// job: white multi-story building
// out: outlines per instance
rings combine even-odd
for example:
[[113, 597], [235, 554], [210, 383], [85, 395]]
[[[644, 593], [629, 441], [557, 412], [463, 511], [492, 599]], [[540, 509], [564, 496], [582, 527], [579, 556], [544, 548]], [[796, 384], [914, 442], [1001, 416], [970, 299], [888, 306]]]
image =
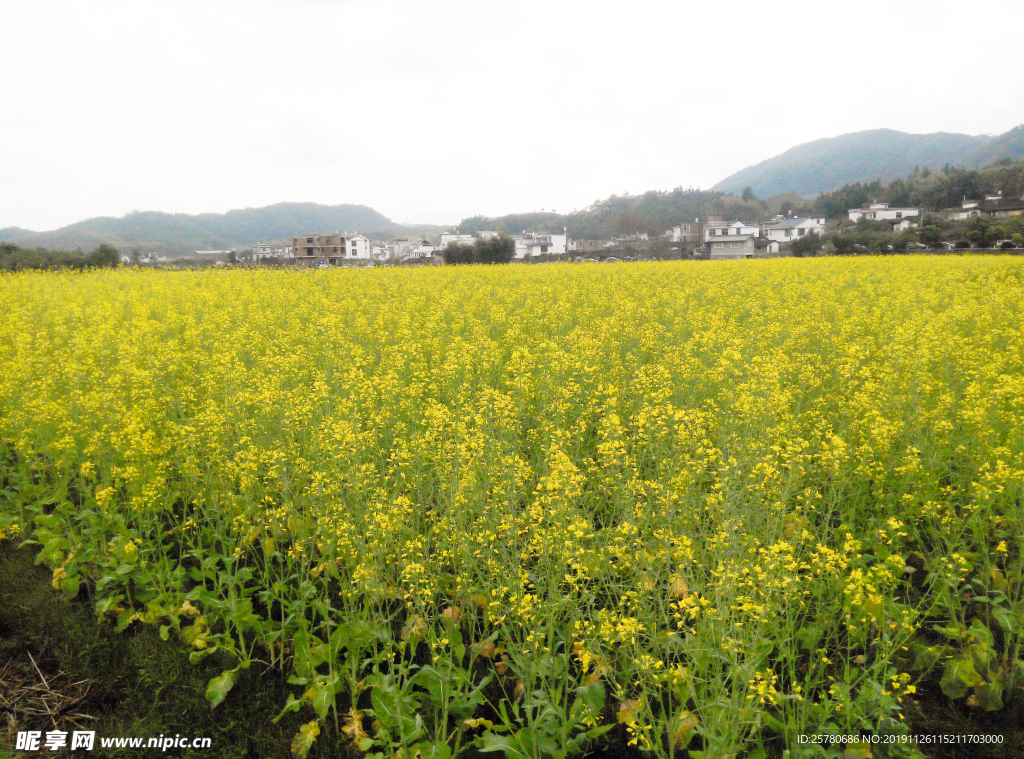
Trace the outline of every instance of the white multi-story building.
[[476, 239], [473, 234], [447, 233], [441, 233], [439, 249], [442, 250], [446, 249], [450, 244], [454, 243], [462, 245], [471, 245]]
[[518, 260], [547, 254], [558, 255], [567, 253], [568, 234], [549, 234], [529, 232], [517, 235], [511, 235], [515, 242], [515, 256]]
[[706, 242], [716, 237], [734, 235], [759, 237], [760, 229], [756, 224], [749, 224], [739, 221], [708, 221], [704, 227], [704, 241]]
[[821, 217], [808, 217], [787, 219], [783, 218], [777, 218], [761, 226], [761, 235], [768, 239], [782, 243], [789, 242], [810, 234], [825, 235], [825, 219]]
[[872, 203], [867, 208], [851, 209], [848, 210], [849, 221], [857, 221], [861, 218], [866, 218], [870, 220], [885, 220], [887, 221], [898, 220], [909, 217], [919, 217], [921, 214], [921, 208], [891, 208], [888, 203]]
[[348, 249], [348, 257], [361, 260], [369, 260], [372, 258], [369, 238], [359, 233], [347, 237]]
[[432, 257], [436, 248], [428, 239], [422, 239], [417, 244], [407, 247], [402, 251], [405, 258], [417, 259], [428, 258]]

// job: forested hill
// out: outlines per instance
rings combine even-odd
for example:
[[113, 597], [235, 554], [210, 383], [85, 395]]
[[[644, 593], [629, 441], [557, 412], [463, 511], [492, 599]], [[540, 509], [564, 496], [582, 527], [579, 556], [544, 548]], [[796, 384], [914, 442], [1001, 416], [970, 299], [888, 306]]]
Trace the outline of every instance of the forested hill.
[[614, 236], [639, 232], [658, 234], [676, 224], [697, 220], [706, 221], [709, 215], [717, 215], [727, 219], [764, 220], [779, 212], [806, 205], [806, 201], [792, 193], [759, 199], [746, 192], [741, 198], [722, 193], [681, 188], [670, 191], [650, 191], [641, 195], [612, 196], [583, 209], [568, 214], [546, 213], [512, 214], [499, 217], [476, 216], [465, 219], [458, 225], [459, 232], [468, 233], [485, 230], [502, 230], [515, 234], [524, 230], [554, 233], [567, 230], [570, 237], [576, 239], [607, 239]]
[[16, 228], [0, 229], [0, 239], [25, 247], [59, 250], [93, 249], [102, 244], [109, 244], [124, 252], [137, 247], [144, 253], [167, 255], [182, 255], [203, 249], [221, 249], [249, 247], [259, 241], [286, 240], [305, 233], [349, 230], [366, 232], [397, 227], [391, 220], [369, 207], [360, 205], [322, 205], [314, 203], [281, 203], [265, 207], [233, 210], [223, 214], [209, 213], [194, 215], [157, 212], [134, 212], [122, 217], [96, 217], [48, 232], [37, 232]]
[[1000, 193], [1007, 198], [1024, 196], [1024, 158], [1016, 161], [1005, 158], [980, 169], [962, 169], [947, 166], [940, 170], [918, 169], [904, 178], [898, 178], [888, 182], [853, 183], [820, 195], [800, 208], [808, 213], [812, 212], [830, 217], [843, 216], [848, 209], [862, 207], [872, 202], [887, 202], [894, 206], [922, 207], [926, 210], [933, 211], [960, 206], [964, 198], [977, 199], [991, 193]]
[[1024, 156], [1024, 124], [998, 136], [975, 136], [951, 133], [913, 134], [887, 129], [868, 130], [817, 140], [794, 147], [777, 156], [739, 171], [715, 185], [712, 189], [739, 194], [748, 186], [760, 197], [788, 192], [810, 196], [857, 182], [886, 181], [911, 174], [917, 168], [937, 169], [947, 165], [970, 169], [977, 168], [1001, 159], [1015, 160]]

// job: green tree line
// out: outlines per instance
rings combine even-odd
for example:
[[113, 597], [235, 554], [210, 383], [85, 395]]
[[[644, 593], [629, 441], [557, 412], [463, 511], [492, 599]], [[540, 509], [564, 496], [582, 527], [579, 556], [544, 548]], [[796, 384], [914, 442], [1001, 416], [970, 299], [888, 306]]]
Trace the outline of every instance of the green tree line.
[[58, 269], [76, 269], [117, 267], [120, 263], [120, 257], [117, 250], [111, 246], [103, 243], [90, 253], [48, 250], [40, 248], [22, 248], [12, 243], [1, 243], [0, 248], [0, 270], [6, 271]]
[[478, 238], [471, 244], [450, 243], [444, 250], [445, 264], [450, 265], [460, 265], [478, 263], [508, 263], [514, 258], [515, 250], [515, 241], [507, 234], [502, 234], [497, 237], [488, 239]]
[[1003, 160], [981, 169], [966, 169], [946, 166], [939, 170], [917, 169], [911, 175], [884, 183], [879, 181], [848, 184], [831, 192], [820, 195], [811, 203], [807, 203], [807, 209], [817, 214], [832, 217], [844, 215], [848, 209], [863, 207], [872, 202], [886, 202], [894, 206], [921, 207], [932, 211], [960, 206], [964, 198], [977, 199], [988, 193], [1001, 193], [1006, 197], [1019, 197], [1024, 195], [1024, 161]]

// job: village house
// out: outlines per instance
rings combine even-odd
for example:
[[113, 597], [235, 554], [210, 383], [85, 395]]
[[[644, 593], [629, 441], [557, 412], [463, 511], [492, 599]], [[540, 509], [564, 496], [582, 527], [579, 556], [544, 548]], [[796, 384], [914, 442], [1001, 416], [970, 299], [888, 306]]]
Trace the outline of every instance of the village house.
[[445, 250], [450, 244], [455, 243], [462, 245], [471, 245], [478, 239], [492, 239], [497, 237], [501, 234], [496, 231], [480, 231], [472, 234], [458, 233], [457, 231], [453, 233], [448, 232], [442, 233], [438, 250]]
[[223, 264], [232, 261], [237, 261], [237, 251], [232, 249], [228, 250], [197, 250], [193, 251], [193, 255], [203, 260], [218, 264]]
[[359, 233], [347, 237], [349, 258], [366, 261], [371, 259], [371, 250], [369, 238]]
[[1024, 215], [1024, 198], [1003, 198], [1001, 197], [997, 200], [987, 201], [981, 204], [981, 210], [984, 215], [994, 218], [998, 218], [1002, 219], [1014, 217], [1018, 217]]
[[753, 258], [755, 254], [757, 237], [752, 234], [723, 234], [710, 236], [704, 243], [708, 256], [711, 260], [724, 259], [736, 259]]
[[872, 203], [867, 208], [849, 209], [848, 214], [849, 220], [855, 222], [862, 218], [866, 218], [870, 220], [889, 221], [896, 221], [911, 217], [921, 217], [921, 208], [890, 207], [888, 203]]
[[664, 233], [664, 236], [670, 238], [672, 243], [680, 243], [684, 244], [697, 245], [702, 243], [704, 239], [704, 225], [695, 219], [693, 223], [684, 223], [676, 225]]
[[600, 252], [610, 245], [607, 241], [599, 240], [579, 240], [577, 244], [577, 251], [583, 253], [591, 253]]
[[258, 264], [264, 260], [280, 260], [292, 258], [292, 247], [287, 246], [283, 248], [272, 248], [267, 244], [258, 242], [252, 249], [252, 262]]
[[462, 245], [470, 245], [474, 242], [475, 238], [473, 234], [461, 234], [457, 232], [451, 233], [446, 232], [441, 234], [439, 249], [442, 250], [446, 249], [450, 244], [454, 243]]
[[960, 221], [982, 216], [981, 204], [987, 202], [1002, 200], [1001, 194], [990, 194], [985, 196], [983, 200], [964, 198], [960, 209], [950, 209], [946, 211], [950, 219], [956, 221]]
[[760, 233], [760, 229], [758, 225], [754, 224], [750, 224], [740, 221], [722, 221], [716, 217], [709, 217], [709, 221], [705, 224], [703, 232], [705, 243], [713, 238], [727, 236], [742, 236], [759, 237]]
[[524, 231], [524, 234], [512, 235], [515, 245], [515, 258], [520, 260], [530, 257], [534, 257], [546, 254], [558, 255], [567, 253], [568, 234], [549, 234]]
[[916, 228], [919, 226], [918, 222], [910, 218], [904, 218], [896, 220], [889, 220], [890, 231], [895, 232], [904, 232], [911, 228]]
[[766, 238], [781, 243], [787, 243], [810, 234], [825, 235], [825, 217], [819, 217], [810, 218], [804, 217], [787, 219], [781, 216], [777, 216], [771, 221], [761, 225], [761, 235]]
[[332, 235], [307, 235], [293, 238], [294, 260], [298, 268], [305, 268], [340, 265], [346, 262], [357, 261], [367, 261], [371, 260], [369, 238], [360, 234], [350, 235], [337, 233]]
[[960, 209], [953, 210], [950, 214], [951, 220], [963, 220], [983, 216], [1002, 219], [1024, 215], [1024, 198], [1004, 198], [1001, 192], [994, 194], [988, 194], [981, 200], [970, 200], [965, 198]]
[[403, 259], [423, 259], [432, 258], [434, 253], [437, 249], [428, 239], [421, 239], [417, 244], [406, 247], [402, 252]]

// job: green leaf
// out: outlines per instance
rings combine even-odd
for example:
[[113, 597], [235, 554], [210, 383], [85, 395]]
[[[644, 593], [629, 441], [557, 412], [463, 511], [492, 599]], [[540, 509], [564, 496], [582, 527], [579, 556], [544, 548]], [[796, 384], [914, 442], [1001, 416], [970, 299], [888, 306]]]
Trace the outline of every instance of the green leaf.
[[496, 735], [492, 732], [487, 732], [478, 739], [477, 746], [482, 753], [503, 752], [506, 759], [532, 759], [531, 755], [521, 744], [519, 738], [521, 732], [511, 736]]
[[369, 737], [365, 737], [360, 740], [357, 745], [360, 751], [367, 752], [375, 743], [374, 739]]
[[159, 629], [159, 635], [162, 640], [166, 641], [169, 639], [169, 635], [171, 627], [168, 625], [161, 625]]
[[214, 678], [210, 681], [206, 690], [206, 698], [211, 704], [211, 709], [216, 708], [226, 697], [235, 684], [235, 672], [229, 670], [224, 672], [219, 676]]
[[276, 724], [288, 713], [297, 711], [302, 705], [302, 700], [295, 698], [293, 694], [289, 694], [286, 705], [278, 716], [271, 721]]
[[572, 725], [579, 724], [585, 717], [598, 715], [605, 706], [605, 691], [603, 685], [599, 682], [588, 686], [581, 687], [576, 689], [576, 697], [570, 710], [569, 721]]
[[964, 696], [969, 688], [979, 685], [984, 681], [977, 672], [970, 658], [959, 658], [951, 661], [947, 666], [940, 682], [940, 686], [944, 694], [951, 699], [958, 699]]
[[804, 650], [810, 651], [817, 646], [824, 633], [824, 627], [819, 624], [803, 625], [796, 634], [797, 639]]
[[419, 700], [412, 694], [399, 692], [393, 684], [385, 685], [378, 684], [373, 687], [371, 693], [371, 699], [374, 715], [386, 728], [398, 730], [404, 741], [410, 740], [416, 737], [417, 729], [414, 717], [419, 706]]
[[136, 616], [131, 609], [124, 609], [119, 616], [115, 625], [114, 630], [119, 633], [127, 629], [134, 620], [135, 622]]
[[911, 668], [916, 671], [923, 671], [928, 670], [935, 666], [939, 659], [941, 654], [941, 648], [937, 646], [928, 647], [920, 645]]
[[1002, 698], [1002, 687], [996, 683], [983, 683], [975, 688], [975, 697], [979, 705], [987, 711], [1000, 711], [1004, 706]]
[[190, 653], [189, 658], [190, 664], [196, 664], [205, 658], [217, 652], [219, 648], [218, 646], [213, 646], [205, 649], [197, 650]]
[[444, 709], [452, 697], [452, 689], [450, 683], [435, 669], [429, 664], [420, 669], [412, 679], [413, 683], [427, 690], [430, 694], [431, 701], [437, 709]]
[[68, 599], [73, 599], [77, 597], [80, 589], [80, 577], [77, 575], [73, 575], [63, 578], [60, 582], [60, 588]]
[[414, 759], [449, 759], [451, 756], [451, 748], [443, 741], [422, 741], [410, 747]]
[[592, 740], [595, 740], [611, 730], [615, 727], [615, 724], [609, 724], [592, 728], [586, 732], [587, 737]]
[[298, 733], [294, 737], [291, 746], [292, 755], [298, 759], [305, 759], [320, 732], [319, 722], [314, 720], [301, 726]]
[[1020, 629], [1020, 623], [1015, 613], [1011, 610], [1004, 607], [992, 607], [991, 612], [992, 616], [1003, 630], [1006, 634], [1014, 634]]
[[308, 700], [313, 706], [321, 720], [326, 719], [331, 707], [334, 703], [335, 697], [334, 689], [330, 683], [319, 680], [309, 687], [303, 695], [303, 699]]
[[975, 640], [988, 646], [994, 646], [994, 638], [991, 632], [983, 622], [979, 619], [975, 618], [969, 631], [970, 634]]

